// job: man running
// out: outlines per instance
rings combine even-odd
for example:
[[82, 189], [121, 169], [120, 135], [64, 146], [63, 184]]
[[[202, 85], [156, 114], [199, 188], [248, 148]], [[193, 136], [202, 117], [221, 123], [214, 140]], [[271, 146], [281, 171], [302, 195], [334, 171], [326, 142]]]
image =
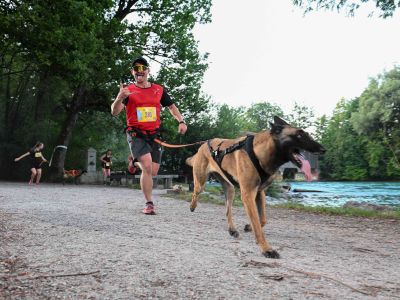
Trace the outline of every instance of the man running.
[[154, 205], [152, 199], [153, 180], [151, 176], [156, 176], [160, 168], [162, 150], [161, 146], [152, 140], [159, 135], [159, 130], [161, 122], [160, 117], [161, 107], [168, 107], [169, 111], [178, 122], [178, 132], [183, 135], [186, 131], [187, 127], [181, 114], [165, 89], [160, 85], [155, 84], [148, 81], [149, 71], [149, 65], [146, 59], [139, 57], [133, 61], [131, 73], [136, 81], [125, 87], [121, 83], [119, 92], [111, 107], [111, 111], [112, 115], [117, 116], [125, 107], [127, 123], [126, 134], [132, 157], [137, 160], [142, 171], [140, 181], [141, 188], [143, 192], [146, 203], [142, 213], [151, 215], [155, 213]]

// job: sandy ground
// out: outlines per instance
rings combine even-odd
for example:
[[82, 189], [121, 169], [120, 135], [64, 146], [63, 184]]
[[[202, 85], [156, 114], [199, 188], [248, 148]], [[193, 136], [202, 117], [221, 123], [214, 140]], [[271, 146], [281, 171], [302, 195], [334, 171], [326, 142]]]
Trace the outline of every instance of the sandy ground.
[[400, 225], [398, 221], [326, 216], [268, 207], [268, 223], [264, 229], [270, 243], [282, 256], [279, 260], [265, 258], [261, 254], [252, 233], [246, 233], [242, 230], [247, 221], [243, 208], [234, 208], [234, 217], [241, 234], [237, 240], [228, 234], [224, 207], [200, 202], [195, 212], [191, 213], [187, 202], [161, 197], [165, 191], [156, 190], [155, 200], [158, 214], [154, 216], [142, 215], [143, 199], [140, 191], [120, 187], [60, 185], [44, 184], [30, 187], [26, 184], [0, 182], [0, 299], [400, 299]]

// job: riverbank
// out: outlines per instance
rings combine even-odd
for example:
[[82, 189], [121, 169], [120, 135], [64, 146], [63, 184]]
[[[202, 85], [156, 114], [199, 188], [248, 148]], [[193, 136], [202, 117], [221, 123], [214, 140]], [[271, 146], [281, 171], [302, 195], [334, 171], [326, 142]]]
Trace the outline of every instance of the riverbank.
[[146, 216], [141, 213], [143, 199], [140, 191], [124, 188], [103, 186], [43, 185], [31, 187], [25, 184], [0, 183], [0, 298], [13, 299], [54, 299], [58, 298], [79, 299], [286, 299], [396, 299], [400, 293], [398, 274], [400, 267], [400, 222], [396, 220], [357, 218], [342, 216], [329, 216], [268, 206], [268, 223], [264, 230], [270, 243], [283, 257], [278, 260], [267, 259], [261, 255], [252, 233], [245, 233], [242, 228], [249, 222], [242, 207], [234, 207], [234, 218], [241, 236], [236, 240], [228, 234], [224, 207], [200, 201], [196, 211], [191, 213], [187, 202], [163, 197], [165, 191], [157, 189], [155, 199], [158, 215]]
[[[377, 205], [366, 202], [356, 202], [348, 201], [343, 207], [332, 206], [334, 207], [302, 204], [303, 195], [308, 193], [296, 192], [294, 196], [286, 192], [282, 192], [279, 185], [275, 185], [273, 188], [273, 196], [268, 195], [266, 200], [267, 206], [300, 211], [330, 215], [336, 215], [373, 218], [393, 219], [400, 220], [400, 206]], [[200, 195], [202, 203], [203, 202], [211, 203], [219, 205], [225, 205], [225, 198], [221, 187], [217, 186], [206, 186], [205, 191]], [[191, 193], [187, 191], [187, 187], [182, 187], [183, 192], [177, 193], [166, 194], [165, 197], [172, 197], [189, 202], [191, 201]], [[236, 192], [233, 205], [239, 207], [243, 206], [239, 191]], [[313, 197], [318, 197], [318, 195], [313, 195]]]

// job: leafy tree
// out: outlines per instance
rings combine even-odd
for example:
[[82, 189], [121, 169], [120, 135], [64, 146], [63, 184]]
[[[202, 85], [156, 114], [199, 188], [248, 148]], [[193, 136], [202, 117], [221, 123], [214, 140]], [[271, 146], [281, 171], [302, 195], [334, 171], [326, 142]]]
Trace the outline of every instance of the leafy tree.
[[[306, 13], [312, 11], [321, 9], [328, 10], [332, 10], [336, 9], [337, 11], [346, 10], [348, 14], [353, 15], [361, 6], [366, 4], [370, 0], [363, 0], [359, 1], [353, 0], [306, 0], [308, 1], [300, 0], [292, 0], [293, 4], [304, 8]], [[400, 2], [392, 0], [374, 0], [377, 12], [379, 13], [379, 17], [385, 18], [392, 17], [394, 13], [400, 6]], [[371, 11], [371, 16], [373, 13]]]
[[243, 115], [244, 107], [239, 107], [237, 108], [228, 106], [227, 104], [217, 106], [217, 110], [215, 114], [215, 119], [213, 123], [212, 136], [224, 138], [236, 138], [243, 133], [244, 125]]
[[287, 115], [286, 116], [287, 122], [293, 126], [302, 128], [306, 130], [315, 124], [315, 115], [313, 109], [303, 105], [301, 105], [296, 102], [295, 102], [294, 106], [291, 112]]
[[[25, 148], [37, 138], [44, 139], [54, 145], [61, 144], [69, 146], [74, 129], [78, 121], [84, 121], [84, 117], [92, 117], [91, 111], [109, 112], [110, 101], [117, 92], [118, 82], [130, 78], [129, 67], [133, 55], [143, 54], [173, 69], [172, 74], [176, 74], [167, 86], [177, 94], [184, 81], [188, 82], [192, 79], [196, 84], [190, 84], [190, 95], [199, 95], [199, 81], [206, 67], [204, 61], [206, 57], [199, 54], [191, 31], [196, 22], [208, 22], [210, 18], [209, 10], [211, 2], [207, 0], [197, 1], [126, 0], [114, 1], [89, 1], [67, 0], [59, 1], [17, 0], [0, 3], [0, 44], [7, 51], [0, 53], [2, 75], [0, 83], [1, 93], [5, 95], [6, 103], [2, 120], [8, 126], [1, 133], [8, 145], [14, 145], [24, 137], [21, 148]], [[53, 175], [60, 174], [64, 166], [65, 152], [55, 152]], [[204, 97], [197, 96], [189, 98], [192, 102], [200, 101], [199, 107], [205, 107]], [[47, 131], [49, 122], [53, 125], [51, 136], [43, 135], [43, 131]], [[9, 135], [10, 129], [14, 129], [20, 120], [22, 129]], [[179, 74], [194, 71], [192, 77], [187, 75], [185, 81]], [[8, 153], [10, 148], [2, 146], [0, 150]], [[112, 123], [112, 116], [103, 115]], [[23, 134], [29, 131], [29, 139]], [[189, 104], [188, 111], [193, 108]], [[77, 132], [78, 136], [84, 132]]]
[[317, 141], [321, 141], [323, 136], [327, 129], [329, 122], [329, 118], [325, 115], [322, 116], [316, 120], [315, 125], [315, 137]]
[[246, 130], [256, 132], [269, 128], [269, 123], [273, 121], [273, 116], [279, 116], [284, 117], [284, 113], [282, 109], [278, 105], [267, 102], [256, 103], [251, 105], [246, 111], [244, 116], [245, 120], [244, 119]]
[[[400, 146], [400, 140], [399, 136], [400, 130], [400, 68], [396, 67], [392, 70], [384, 73], [377, 78], [371, 80], [369, 85], [359, 98], [359, 110], [353, 113], [351, 119], [352, 124], [357, 132], [361, 135], [365, 135], [369, 138], [368, 147], [368, 159], [374, 175], [385, 176], [392, 176], [396, 174], [400, 174], [400, 163], [399, 165], [400, 154], [398, 150]], [[383, 170], [382, 166], [387, 166], [388, 170]]]
[[338, 180], [340, 179], [353, 180], [363, 180], [368, 178], [368, 166], [364, 158], [360, 153], [364, 153], [363, 146], [364, 139], [354, 131], [350, 122], [351, 113], [357, 109], [358, 105], [357, 99], [350, 101], [345, 101], [343, 98], [337, 105], [332, 117], [329, 121], [325, 131], [321, 136], [321, 142], [328, 151], [325, 155], [321, 157], [321, 177]]

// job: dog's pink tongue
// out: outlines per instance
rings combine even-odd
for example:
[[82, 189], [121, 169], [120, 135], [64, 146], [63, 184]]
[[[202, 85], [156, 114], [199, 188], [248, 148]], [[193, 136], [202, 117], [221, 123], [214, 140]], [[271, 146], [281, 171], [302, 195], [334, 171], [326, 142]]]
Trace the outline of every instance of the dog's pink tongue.
[[301, 170], [304, 174], [307, 181], [311, 181], [312, 180], [311, 167], [309, 161], [305, 159], [300, 155], [298, 157], [301, 161], [302, 163]]

